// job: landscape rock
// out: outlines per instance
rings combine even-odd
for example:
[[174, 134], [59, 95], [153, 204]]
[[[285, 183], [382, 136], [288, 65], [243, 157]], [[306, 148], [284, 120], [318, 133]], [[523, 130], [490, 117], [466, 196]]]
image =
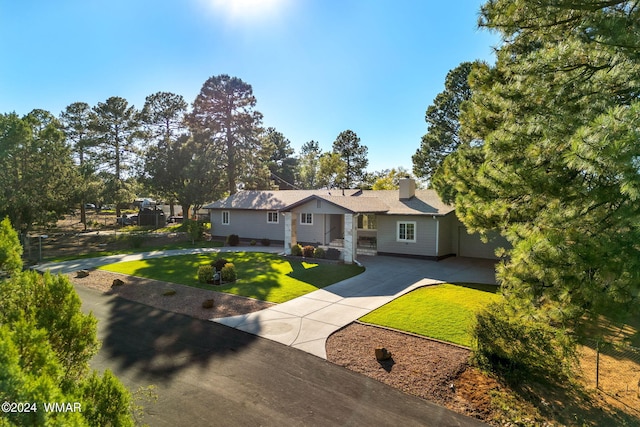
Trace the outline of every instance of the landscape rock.
[[112, 287], [120, 286], [124, 285], [124, 281], [120, 280], [122, 279], [114, 279], [112, 283]]
[[386, 348], [376, 348], [375, 351], [375, 356], [378, 361], [382, 361], [391, 359], [392, 355]]
[[79, 278], [83, 278], [88, 277], [90, 273], [89, 272], [88, 270], [80, 270], [76, 272], [76, 277]]

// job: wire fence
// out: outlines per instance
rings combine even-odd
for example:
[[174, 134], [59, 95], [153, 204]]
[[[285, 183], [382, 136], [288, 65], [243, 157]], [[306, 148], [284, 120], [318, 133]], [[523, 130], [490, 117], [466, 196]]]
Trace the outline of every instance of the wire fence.
[[592, 340], [587, 340], [582, 361], [582, 367], [588, 385], [605, 393], [631, 408], [640, 411], [640, 349], [626, 344]]

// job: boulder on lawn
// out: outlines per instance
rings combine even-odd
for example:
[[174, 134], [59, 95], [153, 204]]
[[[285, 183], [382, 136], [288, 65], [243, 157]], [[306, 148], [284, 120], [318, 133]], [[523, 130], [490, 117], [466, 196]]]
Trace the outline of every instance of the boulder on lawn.
[[378, 361], [382, 361], [391, 359], [392, 356], [390, 352], [385, 348], [376, 348], [375, 351], [375, 356]]
[[80, 270], [76, 272], [76, 278], [84, 278], [88, 276], [90, 274], [88, 270]]
[[112, 283], [112, 287], [114, 287], [121, 286], [125, 284], [121, 279], [114, 279]]

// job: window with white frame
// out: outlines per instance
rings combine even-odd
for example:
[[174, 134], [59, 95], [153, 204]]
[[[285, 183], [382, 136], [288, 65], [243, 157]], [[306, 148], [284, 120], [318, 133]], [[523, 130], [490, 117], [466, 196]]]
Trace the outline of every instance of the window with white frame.
[[222, 211], [221, 218], [221, 224], [224, 225], [229, 225], [230, 223], [230, 215], [229, 211]]
[[279, 222], [279, 216], [277, 211], [271, 211], [267, 212], [267, 223], [274, 224], [280, 223]]
[[300, 224], [304, 224], [311, 225], [313, 224], [313, 214], [311, 213], [301, 213], [300, 216]]
[[397, 241], [402, 242], [416, 242], [416, 221], [397, 221]]

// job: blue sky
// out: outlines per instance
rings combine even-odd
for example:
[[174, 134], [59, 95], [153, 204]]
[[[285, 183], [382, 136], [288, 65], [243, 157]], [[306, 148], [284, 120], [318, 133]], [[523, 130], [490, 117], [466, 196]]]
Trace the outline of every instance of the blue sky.
[[94, 105], [112, 96], [121, 96], [140, 109], [146, 96], [162, 90], [180, 94], [191, 104], [208, 77], [221, 74], [235, 76], [252, 85], [264, 126], [273, 126], [290, 140], [296, 152], [304, 142], [314, 139], [327, 152], [338, 134], [347, 128], [355, 131], [369, 150], [370, 171], [402, 166], [411, 169], [411, 158], [425, 132], [424, 112], [442, 89], [447, 72], [461, 62], [479, 59], [494, 62], [493, 49], [499, 38], [477, 28], [478, 10], [483, 1], [465, 0], [450, 2], [427, 0], [61, 0], [0, 0], [0, 113], [18, 112], [21, 116], [38, 107], [57, 115], [70, 103], [81, 101]]

